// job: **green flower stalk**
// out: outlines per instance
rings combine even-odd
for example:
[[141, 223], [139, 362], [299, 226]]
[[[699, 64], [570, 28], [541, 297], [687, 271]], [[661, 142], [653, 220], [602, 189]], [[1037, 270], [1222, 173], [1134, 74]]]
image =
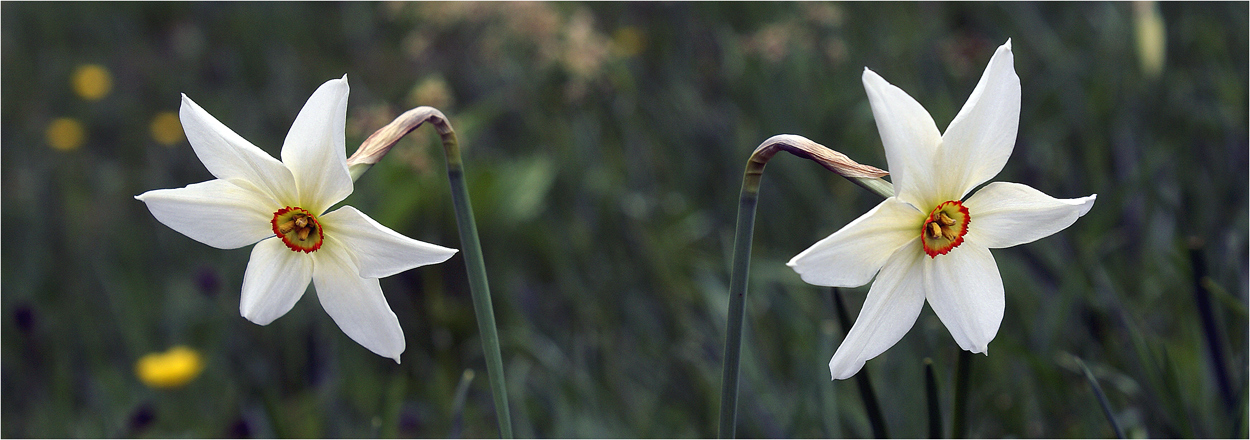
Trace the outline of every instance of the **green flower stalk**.
[[501, 438], [513, 438], [512, 429], [498, 335], [480, 243], [472, 211], [456, 134], [445, 116], [435, 108], [423, 106], [407, 111], [368, 137], [354, 154], [347, 159], [348, 169], [353, 180], [357, 179], [374, 164], [381, 160], [400, 139], [426, 122], [430, 122], [440, 135], [444, 150], [458, 229], [466, 263], [471, 293], [487, 366], [488, 378], [493, 394]]
[[744, 176], [737, 221], [730, 288], [730, 298], [723, 366], [719, 434], [721, 438], [733, 438], [735, 434], [742, 328], [746, 290], [750, 264], [751, 245], [758, 194], [764, 168], [769, 160], [779, 151], [785, 151], [800, 157], [814, 161], [828, 169], [883, 197], [890, 197], [893, 193], [891, 184], [879, 178], [888, 173], [874, 167], [858, 164], [844, 155], [801, 136], [793, 135], [777, 135], [766, 140], [753, 152], [748, 161]]

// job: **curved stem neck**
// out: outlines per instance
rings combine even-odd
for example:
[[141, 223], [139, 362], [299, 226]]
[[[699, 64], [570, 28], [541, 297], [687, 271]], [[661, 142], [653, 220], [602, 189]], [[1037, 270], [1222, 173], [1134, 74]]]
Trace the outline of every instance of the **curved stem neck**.
[[365, 172], [384, 157], [404, 136], [420, 127], [424, 122], [432, 124], [441, 137], [448, 166], [460, 168], [462, 164], [456, 135], [446, 117], [441, 111], [429, 106], [422, 106], [410, 110], [400, 115], [390, 123], [374, 132], [360, 146], [357, 151], [347, 158], [347, 166], [353, 180], [357, 180]]
[[779, 151], [784, 151], [816, 162], [828, 169], [885, 198], [893, 196], [893, 186], [880, 178], [888, 173], [877, 168], [857, 163], [848, 157], [801, 136], [793, 135], [778, 135], [765, 140], [751, 155], [746, 166], [740, 198], [735, 237], [730, 288], [729, 306], [722, 374], [722, 388], [718, 436], [722, 438], [732, 438], [736, 436], [736, 417], [742, 332], [753, 232], [759, 189], [764, 169], [770, 159]]
[[827, 169], [884, 198], [894, 196], [893, 185], [882, 178], [889, 173], [878, 168], [857, 163], [845, 155], [801, 136], [784, 134], [774, 136], [766, 140], [756, 148], [749, 159], [744, 178], [743, 190], [757, 192], [762, 176], [763, 170], [769, 160], [779, 151], [785, 151], [799, 157], [814, 161]]
[[391, 150], [401, 138], [427, 122], [432, 124], [441, 137], [457, 225], [478, 327], [482, 342], [488, 377], [493, 395], [497, 420], [502, 438], [513, 438], [512, 427], [498, 333], [480, 242], [472, 209], [456, 134], [445, 116], [434, 107], [422, 106], [406, 112], [368, 137], [347, 161], [348, 169], [354, 181]]

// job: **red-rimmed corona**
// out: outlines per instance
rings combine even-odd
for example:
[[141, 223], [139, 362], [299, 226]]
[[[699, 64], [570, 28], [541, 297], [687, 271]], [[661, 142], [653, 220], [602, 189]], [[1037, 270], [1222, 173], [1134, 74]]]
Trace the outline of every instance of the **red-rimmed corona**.
[[324, 238], [324, 233], [322, 227], [313, 214], [301, 208], [287, 206], [275, 212], [271, 221], [272, 229], [275, 235], [292, 251], [310, 253], [319, 249], [322, 245]]
[[936, 207], [925, 220], [922, 228], [921, 239], [925, 253], [931, 258], [946, 254], [951, 250], [963, 243], [970, 220], [969, 210], [960, 201], [947, 201]]

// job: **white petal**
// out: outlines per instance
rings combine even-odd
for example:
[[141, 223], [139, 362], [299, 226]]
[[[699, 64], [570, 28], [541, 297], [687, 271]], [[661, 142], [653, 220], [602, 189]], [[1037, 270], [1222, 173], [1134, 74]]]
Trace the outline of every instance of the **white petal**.
[[416, 267], [443, 262], [455, 254], [457, 250], [415, 240], [404, 236], [382, 225], [353, 207], [345, 206], [321, 217], [320, 221], [327, 235], [333, 235], [350, 249], [360, 270], [359, 276], [370, 278], [380, 278], [390, 276]]
[[1092, 208], [1097, 195], [1073, 199], [1055, 199], [1029, 186], [1017, 183], [993, 182], [972, 195], [964, 204], [969, 210], [970, 215], [969, 230], [966, 239], [989, 248], [1003, 248], [1031, 242], [1051, 235], [1068, 227]]
[[989, 250], [981, 245], [965, 240], [963, 244], [944, 255], [923, 259], [924, 273], [924, 288], [929, 304], [962, 349], [977, 353], [986, 353], [988, 343], [995, 337], [1004, 313], [1004, 290], [1000, 274]]
[[893, 254], [885, 263], [867, 295], [865, 302], [854, 324], [832, 358], [829, 365], [833, 379], [846, 379], [858, 372], [867, 360], [874, 358], [898, 342], [914, 324], [924, 304], [924, 295], [922, 285], [921, 259], [927, 259], [918, 236]]
[[952, 121], [942, 138], [943, 144], [940, 154], [944, 180], [941, 184], [947, 191], [958, 192], [952, 200], [960, 199], [976, 186], [991, 179], [1000, 172], [1013, 151], [1019, 123], [1021, 91], [1020, 81], [1014, 69], [1011, 41], [997, 48], [982, 76], [964, 106]]
[[939, 196], [934, 193], [932, 185], [942, 167], [935, 166], [935, 156], [942, 140], [939, 132], [929, 113], [914, 99], [904, 91], [887, 82], [874, 72], [866, 68], [862, 78], [885, 151], [891, 180], [899, 198], [918, 207], [934, 207], [943, 200], [936, 200]]
[[235, 133], [183, 94], [180, 112], [180, 118], [186, 136], [197, 156], [209, 171], [215, 176], [244, 187], [253, 186], [270, 197], [284, 204], [293, 203], [296, 195], [294, 180], [289, 170], [279, 161]]
[[242, 188], [224, 180], [216, 179], [176, 189], [163, 189], [148, 191], [134, 198], [144, 202], [157, 220], [175, 230], [197, 241], [221, 249], [233, 249], [254, 243], [268, 236], [274, 236], [270, 222], [276, 203], [264, 195], [252, 190]]
[[281, 153], [282, 159], [293, 175], [299, 190], [299, 203], [307, 210], [319, 214], [350, 195], [353, 189], [353, 184], [346, 166], [345, 143], [345, 119], [349, 90], [345, 74], [341, 79], [327, 81], [314, 92], [300, 111], [285, 139]]
[[390, 308], [382, 292], [378, 278], [361, 278], [345, 244], [327, 234], [322, 248], [312, 254], [315, 260], [313, 279], [319, 299], [324, 309], [350, 338], [378, 355], [394, 359], [398, 363], [405, 348], [403, 333], [396, 316]]
[[855, 287], [867, 284], [892, 254], [910, 240], [919, 237], [925, 215], [909, 204], [891, 197], [839, 230], [800, 253], [787, 263], [806, 283], [823, 286]]
[[286, 314], [303, 294], [312, 278], [313, 270], [313, 260], [309, 255], [291, 250], [276, 236], [257, 243], [253, 249], [243, 280], [240, 308], [241, 315], [256, 324], [265, 325]]

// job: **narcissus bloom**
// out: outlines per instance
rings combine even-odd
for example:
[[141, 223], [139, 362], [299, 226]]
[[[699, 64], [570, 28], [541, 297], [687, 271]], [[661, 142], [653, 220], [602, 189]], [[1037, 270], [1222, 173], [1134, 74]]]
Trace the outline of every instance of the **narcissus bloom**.
[[794, 257], [788, 264], [808, 283], [823, 286], [854, 287], [866, 284], [876, 275], [859, 315], [829, 364], [833, 379], [846, 379], [858, 372], [864, 364], [896, 343], [914, 324], [926, 299], [962, 349], [983, 354], [998, 331], [1004, 312], [1004, 286], [990, 250], [1032, 242], [1065, 229], [1090, 210], [1097, 195], [1074, 199], [1056, 199], [1022, 183], [993, 182], [964, 200], [969, 191], [999, 174], [1013, 150], [1018, 128], [1021, 90], [1009, 41], [998, 48], [965, 105], [941, 135], [929, 113], [909, 95], [866, 68], [862, 78], [883, 143], [896, 195]]
[[283, 143], [281, 162], [239, 136], [184, 95], [179, 113], [187, 139], [200, 159], [216, 179], [175, 189], [152, 190], [135, 198], [144, 202], [158, 221], [199, 242], [224, 250], [255, 244], [243, 278], [240, 309], [242, 316], [263, 326], [288, 312], [312, 282], [322, 306], [348, 336], [374, 353], [398, 360], [406, 345], [400, 325], [382, 293], [378, 278], [449, 259], [457, 250], [409, 239], [382, 225], [349, 205], [329, 212], [325, 211], [351, 194], [354, 186], [346, 165], [344, 130], [349, 88], [345, 77], [322, 84], [301, 109]]

